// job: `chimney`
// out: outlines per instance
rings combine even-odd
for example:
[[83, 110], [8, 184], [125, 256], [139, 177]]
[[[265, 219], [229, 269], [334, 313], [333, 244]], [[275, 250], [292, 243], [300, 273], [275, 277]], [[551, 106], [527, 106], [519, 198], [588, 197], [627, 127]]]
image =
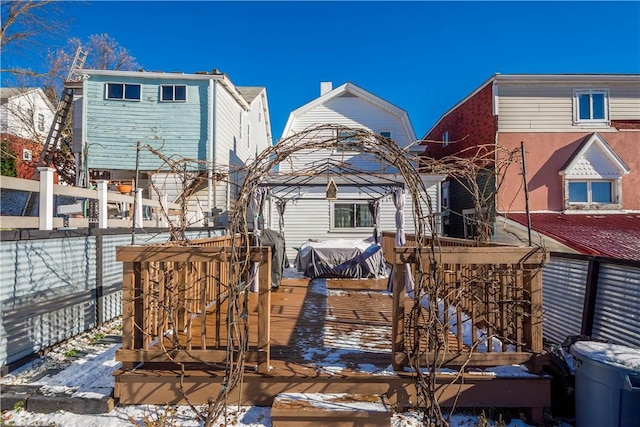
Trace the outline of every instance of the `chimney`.
[[320, 85], [320, 96], [322, 96], [331, 91], [332, 89], [332, 82], [321, 82]]

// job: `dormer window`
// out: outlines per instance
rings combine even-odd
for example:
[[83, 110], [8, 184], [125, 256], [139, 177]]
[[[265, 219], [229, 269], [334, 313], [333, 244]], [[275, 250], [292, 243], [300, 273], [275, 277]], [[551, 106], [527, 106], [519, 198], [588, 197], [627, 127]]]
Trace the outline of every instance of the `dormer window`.
[[594, 133], [584, 138], [577, 150], [559, 172], [563, 178], [564, 186], [564, 210], [614, 210], [622, 209], [622, 176], [631, 172], [628, 167], [598, 133]]
[[574, 124], [609, 124], [609, 91], [606, 89], [590, 89], [588, 90], [574, 90]]
[[568, 192], [569, 204], [585, 204], [589, 205], [596, 204], [610, 204], [618, 202], [614, 196], [615, 192], [615, 181], [611, 180], [568, 180]]

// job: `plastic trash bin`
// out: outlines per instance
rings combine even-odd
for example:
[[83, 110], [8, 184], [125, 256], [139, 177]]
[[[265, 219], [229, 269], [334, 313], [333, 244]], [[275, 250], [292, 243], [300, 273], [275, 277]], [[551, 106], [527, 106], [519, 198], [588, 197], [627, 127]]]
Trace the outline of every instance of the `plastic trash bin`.
[[619, 345], [588, 341], [578, 341], [569, 349], [573, 356], [576, 370], [575, 375], [576, 427], [617, 427], [640, 427], [640, 349]]

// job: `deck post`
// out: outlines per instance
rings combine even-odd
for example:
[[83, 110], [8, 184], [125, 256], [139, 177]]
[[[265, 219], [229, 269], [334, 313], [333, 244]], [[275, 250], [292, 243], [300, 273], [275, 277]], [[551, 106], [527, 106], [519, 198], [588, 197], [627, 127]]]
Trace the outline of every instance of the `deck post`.
[[54, 183], [54, 175], [55, 169], [48, 167], [39, 167], [38, 170], [40, 172], [39, 195], [39, 230], [53, 230], [54, 199], [53, 189]]
[[525, 269], [524, 274], [524, 282], [525, 292], [529, 292], [530, 304], [530, 310], [528, 319], [525, 319], [525, 332], [529, 331], [528, 334], [528, 343], [530, 351], [540, 354], [543, 350], [543, 331], [542, 308], [542, 270], [534, 271], [536, 270]]
[[108, 180], [96, 180], [97, 187], [98, 201], [98, 228], [103, 229], [108, 228], [108, 199], [107, 192]]
[[403, 370], [405, 357], [404, 350], [404, 308], [403, 299], [405, 288], [405, 278], [406, 274], [405, 263], [398, 260], [396, 254], [393, 269], [393, 273], [392, 290], [393, 294], [392, 311], [392, 365], [395, 371], [399, 371]]
[[271, 296], [271, 248], [267, 247], [260, 248], [261, 258], [259, 270], [258, 319], [258, 348], [259, 354], [258, 369], [258, 373], [265, 374], [269, 372], [270, 356], [270, 318]]
[[[122, 296], [122, 350], [134, 350], [134, 338], [133, 338], [135, 327], [135, 281], [134, 262], [123, 262], [123, 269]], [[135, 362], [123, 362], [123, 369], [133, 369]]]

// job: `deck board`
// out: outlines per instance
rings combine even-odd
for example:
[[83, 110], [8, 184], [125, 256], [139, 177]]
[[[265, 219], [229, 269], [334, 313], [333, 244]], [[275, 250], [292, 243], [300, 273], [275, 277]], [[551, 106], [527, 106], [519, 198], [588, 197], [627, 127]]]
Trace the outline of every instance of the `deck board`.
[[[284, 278], [279, 288], [271, 293], [271, 354], [269, 374], [255, 374], [256, 364], [247, 363], [244, 379], [247, 384], [242, 390], [244, 404], [269, 404], [279, 392], [331, 392], [384, 394], [394, 402], [405, 404], [415, 399], [411, 374], [390, 372], [392, 330], [391, 325], [392, 295], [386, 291], [386, 280], [369, 281], [359, 280], [317, 280]], [[177, 392], [180, 370], [170, 364], [147, 362], [134, 371], [121, 370], [116, 375], [115, 395], [124, 403], [184, 402], [181, 394]], [[490, 378], [476, 376], [465, 379], [466, 397], [460, 401], [471, 406], [480, 405], [489, 392], [502, 402], [514, 395], [508, 406], [530, 406], [541, 407], [549, 405], [549, 381], [544, 378], [504, 379], [491, 383]], [[183, 382], [194, 402], [204, 403], [217, 390], [224, 377], [224, 365], [212, 363], [206, 365], [188, 364]], [[249, 342], [254, 348], [257, 344], [257, 293], [249, 295]], [[201, 347], [199, 316], [192, 319], [192, 347]], [[225, 320], [227, 312], [224, 304], [222, 316], [222, 337], [220, 351], [226, 348]], [[212, 313], [207, 318], [206, 331], [215, 331], [215, 317]], [[452, 378], [445, 376], [439, 380], [444, 390]], [[447, 394], [442, 396], [441, 403], [446, 404], [454, 399]], [[534, 399], [521, 390], [535, 391], [538, 396]], [[215, 349], [212, 339], [207, 342], [208, 350]], [[170, 346], [170, 341], [165, 339], [165, 345]]]

